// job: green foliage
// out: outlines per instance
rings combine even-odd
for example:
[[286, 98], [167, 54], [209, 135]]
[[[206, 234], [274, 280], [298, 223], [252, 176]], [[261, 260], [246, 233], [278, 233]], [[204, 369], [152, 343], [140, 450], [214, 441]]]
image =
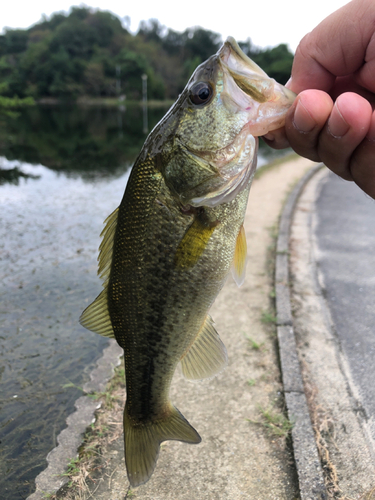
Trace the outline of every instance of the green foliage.
[[[109, 12], [83, 7], [72, 7], [69, 14], [55, 13], [48, 19], [45, 15], [40, 22], [26, 30], [8, 29], [0, 37], [0, 81], [6, 83], [8, 89], [2, 94], [8, 98], [16, 95], [23, 97], [67, 99], [73, 100], [80, 96], [109, 97], [124, 94], [131, 100], [140, 100], [142, 95], [142, 73], [148, 76], [148, 99], [175, 99], [196, 67], [217, 51], [222, 42], [220, 34], [198, 27], [190, 28], [181, 33], [167, 28], [154, 19], [142, 21], [136, 35], [130, 34], [119, 18]], [[253, 46], [249, 40], [239, 43], [245, 52], [251, 57], [270, 75], [282, 83], [289, 78], [293, 56], [285, 44], [269, 49], [261, 49]]]
[[249, 345], [252, 349], [256, 350], [260, 350], [264, 343], [259, 343], [252, 339], [251, 337], [247, 336], [246, 337], [249, 343]]
[[71, 459], [68, 463], [66, 472], [61, 475], [63, 476], [69, 476], [79, 472], [79, 458], [78, 457]]
[[34, 98], [30, 97], [22, 98], [22, 99], [17, 96], [13, 97], [15, 98], [11, 98], [5, 97], [0, 95], [0, 109], [3, 109], [16, 108], [24, 106], [31, 106], [35, 104]]
[[287, 417], [282, 413], [274, 408], [270, 407], [266, 408], [259, 407], [259, 411], [262, 418], [260, 421], [256, 421], [247, 419], [250, 423], [258, 424], [265, 428], [270, 436], [286, 438], [290, 433], [293, 427], [294, 423], [289, 421]]
[[14, 96], [13, 98], [2, 95], [8, 91], [8, 85], [5, 81], [0, 84], [0, 115], [7, 115], [8, 117], [15, 118], [20, 114], [15, 110], [19, 108], [35, 105], [35, 100], [31, 97], [19, 98], [18, 96]]
[[276, 317], [271, 313], [273, 312], [263, 311], [261, 316], [261, 320], [263, 323], [270, 324], [276, 324], [277, 322], [277, 317]]
[[241, 49], [252, 59], [271, 77], [280, 83], [285, 84], [288, 80], [290, 76], [294, 56], [286, 44], [281, 44], [275, 47], [271, 48], [262, 49], [253, 45], [250, 39], [248, 39], [244, 42], [239, 42]]
[[293, 54], [289, 50], [286, 44], [281, 44], [276, 47], [261, 52], [254, 56], [254, 61], [264, 69], [267, 68], [266, 72], [278, 82], [284, 84], [287, 82], [290, 76], [293, 59]]

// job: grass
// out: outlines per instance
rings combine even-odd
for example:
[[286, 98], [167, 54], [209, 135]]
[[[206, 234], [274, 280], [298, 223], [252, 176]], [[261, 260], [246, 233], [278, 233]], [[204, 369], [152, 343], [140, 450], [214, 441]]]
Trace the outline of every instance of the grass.
[[277, 318], [272, 312], [264, 311], [263, 310], [261, 317], [261, 319], [262, 323], [269, 324], [276, 324], [277, 322]]
[[[106, 407], [110, 407], [116, 398], [112, 393], [116, 387], [120, 384], [124, 384], [125, 378], [125, 369], [122, 362], [122, 365], [116, 368], [114, 375], [108, 384], [105, 391], [101, 392], [96, 392], [85, 394], [90, 398], [95, 400], [104, 399]], [[71, 382], [62, 385], [62, 388], [74, 388], [84, 392], [82, 387], [78, 386]]]
[[258, 407], [261, 419], [257, 421], [246, 419], [250, 422], [261, 426], [265, 428], [268, 434], [273, 437], [277, 437], [286, 438], [290, 433], [293, 427], [293, 423], [289, 421], [287, 417], [282, 413], [274, 408], [270, 407], [266, 408]]
[[261, 348], [264, 344], [264, 342], [260, 343], [257, 342], [250, 337], [246, 335], [247, 336], [245, 336], [248, 341], [251, 348], [255, 350], [260, 350]]
[[[101, 483], [95, 479], [102, 476], [106, 465], [102, 457], [102, 448], [106, 445], [119, 437], [122, 433], [122, 421], [110, 422], [107, 419], [108, 410], [115, 408], [121, 409], [119, 413], [121, 416], [125, 397], [125, 374], [123, 358], [121, 365], [115, 369], [115, 374], [107, 385], [106, 390], [99, 393], [88, 394], [88, 396], [101, 401], [101, 407], [96, 413], [96, 421], [88, 427], [83, 439], [83, 443], [78, 451], [78, 457], [73, 458], [68, 462], [66, 472], [62, 475], [69, 478], [68, 483], [54, 495], [44, 497], [53, 500], [61, 499], [72, 500], [95, 498], [95, 492]], [[67, 383], [64, 387], [73, 387], [82, 390], [82, 388], [78, 387], [71, 383]], [[129, 490], [126, 498], [132, 498], [133, 494], [131, 490]]]
[[69, 476], [77, 473], [78, 471], [79, 473], [79, 466], [78, 468], [79, 462], [79, 457], [72, 459], [68, 462], [67, 471], [62, 475], [66, 476]]

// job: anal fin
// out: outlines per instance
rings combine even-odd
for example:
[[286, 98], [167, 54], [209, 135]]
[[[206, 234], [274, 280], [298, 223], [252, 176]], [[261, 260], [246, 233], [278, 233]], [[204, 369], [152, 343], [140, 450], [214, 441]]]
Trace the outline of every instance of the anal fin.
[[226, 366], [228, 359], [227, 352], [225, 347], [214, 327], [212, 318], [207, 315], [204, 323], [193, 343], [181, 360], [182, 371], [185, 377], [189, 379], [196, 380], [212, 377], [219, 372]]

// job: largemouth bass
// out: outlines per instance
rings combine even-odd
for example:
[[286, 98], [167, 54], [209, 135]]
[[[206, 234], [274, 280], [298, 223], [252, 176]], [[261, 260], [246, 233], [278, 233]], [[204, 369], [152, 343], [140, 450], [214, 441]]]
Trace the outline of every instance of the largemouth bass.
[[98, 273], [104, 281], [102, 292], [82, 314], [80, 321], [83, 326], [102, 335], [115, 338], [124, 351], [127, 395], [124, 416], [125, 461], [130, 485], [137, 486], [147, 481], [155, 468], [161, 442], [169, 439], [198, 444], [201, 440], [199, 434], [170, 402], [169, 391], [172, 378], [179, 361], [186, 378], [193, 379], [212, 377], [228, 363], [226, 350], [214, 327], [208, 312], [231, 270], [239, 286], [244, 280], [246, 250], [243, 222], [251, 183], [255, 171], [258, 137], [283, 125], [285, 113], [294, 100], [294, 94], [270, 78], [244, 54], [233, 38], [228, 38], [219, 51], [196, 69], [178, 100], [149, 135], [132, 169], [121, 204], [107, 219], [100, 248]]

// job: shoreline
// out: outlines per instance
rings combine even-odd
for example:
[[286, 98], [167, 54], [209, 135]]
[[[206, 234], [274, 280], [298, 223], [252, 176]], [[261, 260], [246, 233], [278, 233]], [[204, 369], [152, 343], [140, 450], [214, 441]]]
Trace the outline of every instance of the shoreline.
[[[79, 106], [83, 107], [88, 106], [101, 106], [110, 107], [133, 106], [143, 107], [145, 103], [142, 101], [134, 101], [112, 97], [94, 98], [83, 96], [73, 100], [68, 99], [66, 100], [49, 97], [41, 98], [35, 101], [35, 105], [48, 106], [63, 106], [67, 105], [72, 106]], [[155, 108], [171, 106], [176, 100], [148, 100], [146, 103], [147, 107]]]
[[[72, 475], [70, 479], [66, 476], [58, 478], [60, 486], [56, 489], [56, 477], [60, 474], [64, 474], [67, 468], [68, 462], [73, 463], [75, 460], [75, 464], [79, 467], [80, 465], [80, 461], [77, 461], [74, 456], [70, 456], [70, 458], [67, 458], [69, 453], [64, 455], [65, 464], [61, 459], [60, 462], [60, 473], [55, 468], [54, 472], [55, 482], [55, 486], [51, 487], [48, 483], [48, 474], [47, 469], [40, 474], [36, 480], [37, 491], [27, 498], [30, 500], [35, 500], [40, 499], [48, 492], [49, 495], [56, 495], [55, 498], [75, 498], [69, 496], [69, 488], [65, 488], [61, 489], [64, 483], [67, 484], [69, 480], [72, 481]], [[296, 162], [303, 163], [301, 164], [309, 166], [313, 163], [306, 160], [304, 160], [293, 154], [293, 158], [288, 157], [275, 162], [271, 165], [267, 165], [259, 169], [258, 179], [254, 181], [254, 185], [252, 189], [253, 191], [256, 184], [262, 184], [264, 185], [268, 182], [271, 186], [271, 179], [265, 180], [269, 177], [273, 177], [273, 174], [278, 173], [277, 177], [282, 180], [285, 176], [280, 176], [279, 170], [287, 170], [290, 165], [294, 166], [293, 170], [296, 170], [295, 165]], [[274, 325], [270, 325], [265, 322], [262, 328], [264, 341], [254, 340], [253, 346], [251, 354], [260, 354], [256, 351], [261, 351], [261, 356], [267, 358], [271, 357], [273, 361], [270, 359], [264, 360], [267, 366], [268, 364], [275, 365], [277, 356], [274, 343], [275, 342], [274, 338], [270, 333], [269, 329], [274, 327]], [[267, 438], [265, 431], [262, 425], [262, 418], [260, 421], [259, 411], [254, 406], [254, 401], [251, 406], [253, 407], [254, 418], [252, 420], [257, 423], [252, 430], [258, 434], [259, 424], [261, 429], [263, 428], [261, 435], [265, 433], [262, 437], [262, 442]], [[87, 423], [86, 428], [90, 426], [94, 417], [94, 413], [98, 411], [98, 403], [96, 400], [93, 405], [93, 399], [88, 396], [83, 396], [87, 401], [90, 407], [90, 415], [86, 420]], [[273, 218], [276, 214], [276, 220], [278, 220], [283, 200], [290, 188], [290, 183], [289, 185], [290, 177], [289, 180], [284, 180], [282, 190], [285, 194], [280, 197], [278, 204], [278, 208]], [[269, 276], [268, 275], [264, 281], [264, 275], [261, 280], [266, 288], [270, 291], [267, 293], [261, 293], [262, 297], [262, 302], [266, 299], [267, 309], [270, 307], [268, 296], [272, 287], [272, 284]], [[269, 387], [267, 391], [273, 393], [278, 392], [281, 388], [278, 381], [280, 379], [280, 375], [275, 374], [278, 370], [273, 365], [272, 371], [276, 370], [272, 378], [274, 380], [271, 384], [275, 389]], [[284, 445], [282, 445], [282, 441], [277, 440], [278, 444], [278, 448], [284, 448], [284, 450], [280, 452], [283, 457], [280, 462], [280, 464], [285, 460], [284, 453], [286, 453], [286, 457], [289, 453], [286, 444], [284, 435]], [[258, 390], [258, 396], [254, 399], [260, 399], [260, 403], [265, 407], [270, 404], [269, 397], [264, 398], [264, 394]], [[292, 179], [292, 184], [301, 177], [304, 172], [303, 167], [299, 173], [297, 167], [297, 172], [291, 175]], [[263, 233], [265, 230], [265, 234], [262, 236], [269, 242], [272, 238], [269, 233], [269, 229], [263, 227]], [[246, 290], [242, 290], [246, 288], [246, 284], [238, 293], [236, 289], [236, 293], [242, 294], [242, 300], [245, 300], [246, 295]], [[264, 345], [267, 344], [267, 353], [263, 352], [263, 350], [254, 346], [257, 345]], [[145, 489], [151, 485], [151, 481], [143, 486], [137, 489], [137, 497], [138, 495], [138, 491]], [[281, 488], [280, 492], [277, 494], [281, 494], [280, 498], [284, 498], [289, 500], [288, 496], [284, 496], [284, 494], [280, 493], [284, 487], [279, 485], [275, 488]], [[83, 440], [82, 425], [79, 431], [79, 437], [81, 445]], [[222, 317], [220, 323], [217, 319], [216, 321], [218, 325], [227, 323], [224, 317]], [[265, 266], [265, 259], [264, 250], [260, 252], [264, 254], [259, 256]], [[245, 340], [245, 346], [246, 350], [247, 350], [249, 341], [245, 339], [242, 339], [242, 344]], [[102, 392], [95, 389], [92, 386], [89, 390], [86, 386], [86, 390], [89, 391]], [[237, 498], [238, 495], [233, 491], [231, 498]], [[162, 448], [170, 448], [169, 443], [165, 443]], [[267, 445], [272, 447], [272, 443], [275, 443], [275, 440], [271, 440]], [[217, 299], [216, 303], [220, 302], [219, 299], [222, 296], [223, 290]], [[276, 412], [283, 414], [283, 410], [279, 409], [279, 411], [276, 407]], [[123, 460], [123, 456], [119, 458], [119, 467]], [[253, 383], [248, 381], [246, 384], [251, 389], [251, 384]], [[255, 370], [259, 372], [259, 367], [257, 370], [256, 366], [257, 362], [254, 359], [255, 366]], [[124, 477], [122, 481], [123, 485], [127, 483], [127, 481]], [[258, 317], [257, 323], [262, 324], [262, 320]], [[218, 313], [216, 304], [215, 303], [216, 309], [215, 317], [217, 317]], [[119, 446], [121, 446], [122, 438], [116, 440], [119, 441]], [[261, 316], [262, 312], [258, 310], [257, 316]], [[148, 498], [148, 496], [141, 495], [139, 498]], [[53, 457], [53, 452], [49, 453], [49, 458]], [[250, 204], [252, 200], [252, 194], [251, 192], [249, 203]], [[251, 242], [251, 235], [248, 235], [248, 241]], [[113, 421], [113, 419], [108, 415], [108, 420]], [[290, 485], [288, 495], [290, 495], [290, 487], [296, 488]], [[285, 475], [290, 476], [291, 470]], [[171, 449], [176, 443], [171, 443]], [[177, 375], [175, 378], [180, 378], [180, 374]], [[277, 482], [282, 480], [279, 475], [279, 477]], [[73, 431], [77, 433], [77, 429], [72, 429]], [[274, 468], [274, 465], [268, 464], [272, 468]], [[102, 497], [94, 497], [97, 498], [107, 498], [104, 496]], [[95, 429], [95, 423], [91, 426]], [[256, 226], [251, 232], [257, 229]], [[258, 384], [254, 382], [254, 387]], [[265, 186], [266, 192], [268, 188]], [[258, 383], [262, 385], [262, 381]], [[277, 461], [279, 463], [280, 456]], [[248, 355], [248, 352], [245, 357], [245, 359]], [[255, 200], [253, 198], [253, 205]], [[234, 345], [235, 349], [238, 348]], [[94, 482], [90, 485], [93, 486]], [[264, 170], [263, 174], [262, 172], [263, 168]], [[254, 273], [250, 271], [252, 275]], [[180, 407], [183, 405], [177, 405]], [[282, 482], [285, 482], [283, 478]], [[56, 494], [56, 491], [60, 491]], [[244, 345], [242, 345], [243, 350]], [[278, 389], [275, 391], [276, 387]], [[247, 401], [248, 396], [246, 396]], [[102, 451], [105, 453], [105, 450]], [[118, 454], [121, 455], [121, 452]], [[269, 246], [268, 244], [265, 246]], [[119, 359], [119, 355], [117, 359]], [[250, 379], [251, 381], [254, 379]], [[189, 387], [191, 386], [189, 383]], [[50, 498], [54, 498], [53, 496]], [[80, 446], [76, 447], [79, 448]]]

